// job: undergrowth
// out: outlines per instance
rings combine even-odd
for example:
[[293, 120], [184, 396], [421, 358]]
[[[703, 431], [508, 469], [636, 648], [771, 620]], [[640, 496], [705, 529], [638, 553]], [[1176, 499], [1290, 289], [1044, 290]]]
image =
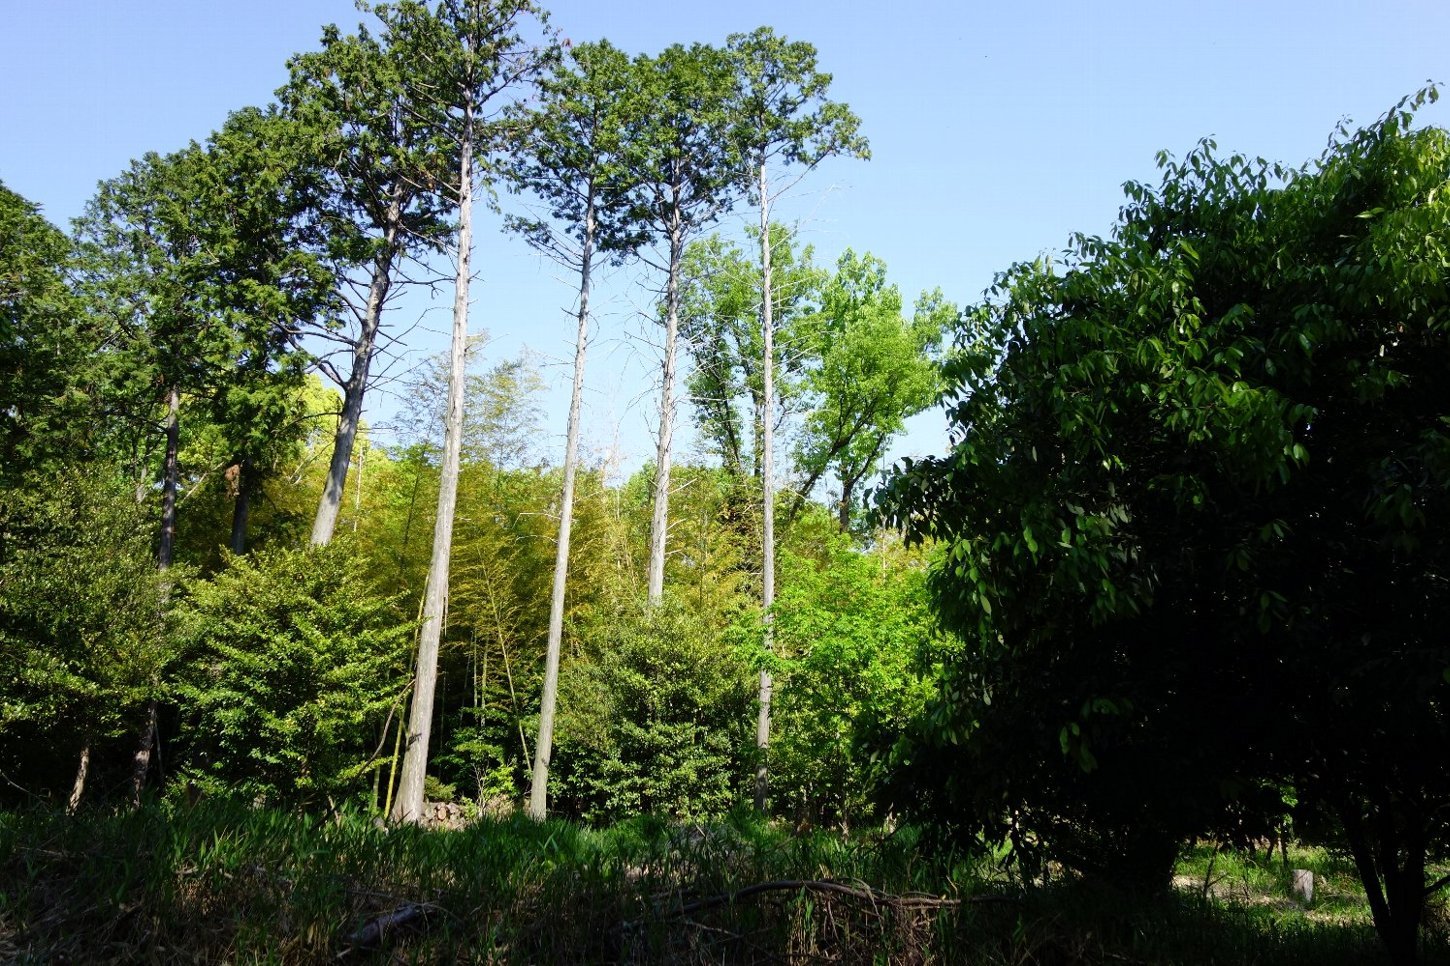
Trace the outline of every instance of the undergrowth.
[[[1287, 878], [1226, 854], [1191, 853], [1179, 871], [1180, 890], [1165, 899], [1136, 903], [1074, 883], [1026, 888], [976, 859], [928, 845], [912, 828], [845, 839], [829, 833], [796, 834], [743, 813], [707, 826], [682, 827], [645, 817], [597, 830], [562, 821], [488, 818], [456, 832], [380, 827], [365, 818], [321, 819], [213, 801], [191, 806], [154, 804], [137, 811], [93, 812], [72, 819], [46, 810], [0, 813], [0, 960], [23, 962], [268, 962], [735, 963], [780, 962], [1029, 964], [1087, 963], [1308, 964], [1323, 966], [1384, 961], [1359, 899], [1340, 895], [1344, 868], [1328, 855], [1320, 856], [1324, 887], [1309, 909], [1289, 908]], [[1426, 961], [1450, 961], [1444, 935], [1427, 938]], [[388, 921], [380, 941], [366, 926]], [[1242, 897], [1225, 884], [1244, 881]]]

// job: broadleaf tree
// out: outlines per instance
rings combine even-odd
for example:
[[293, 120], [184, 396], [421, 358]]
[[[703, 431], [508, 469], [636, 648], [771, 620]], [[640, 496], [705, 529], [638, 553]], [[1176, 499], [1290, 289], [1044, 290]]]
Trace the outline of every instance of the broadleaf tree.
[[1218, 152], [1208, 140], [1180, 162], [1163, 155], [1160, 185], [1128, 184], [1128, 201], [1111, 238], [1079, 238], [1061, 266], [1023, 264], [1002, 275], [989, 300], [968, 315], [946, 368], [952, 452], [902, 468], [885, 492], [885, 513], [914, 534], [943, 543], [933, 583], [937, 609], [967, 644], [912, 745], [912, 798], [963, 829], [1004, 839], [1103, 877], [1165, 889], [1179, 842], [1285, 802], [1259, 799], [1263, 788], [1292, 788], [1302, 810], [1325, 819], [1357, 863], [1379, 934], [1395, 962], [1413, 962], [1426, 898], [1446, 880], [1428, 881], [1427, 861], [1450, 853], [1450, 786], [1441, 763], [1450, 752], [1450, 654], [1445, 643], [1450, 506], [1450, 432], [1442, 377], [1449, 363], [1450, 133], [1414, 127], [1413, 107], [1435, 96], [1428, 90], [1360, 131], [1339, 130], [1319, 160], [1294, 170]]

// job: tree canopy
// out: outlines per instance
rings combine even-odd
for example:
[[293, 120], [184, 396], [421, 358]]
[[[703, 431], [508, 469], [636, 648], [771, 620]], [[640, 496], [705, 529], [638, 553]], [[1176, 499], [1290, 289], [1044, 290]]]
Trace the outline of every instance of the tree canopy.
[[1439, 764], [1450, 751], [1450, 654], [1443, 639], [1450, 491], [1450, 408], [1441, 383], [1450, 355], [1449, 247], [1450, 136], [1413, 125], [1413, 108], [1435, 95], [1428, 90], [1361, 131], [1339, 130], [1317, 162], [1289, 170], [1238, 155], [1221, 158], [1208, 140], [1181, 161], [1162, 155], [1159, 186], [1127, 185], [1128, 201], [1110, 238], [1079, 237], [1062, 262], [1022, 264], [1001, 275], [988, 300], [968, 314], [944, 371], [953, 450], [898, 471], [884, 493], [884, 513], [916, 536], [944, 544], [931, 587], [944, 619], [971, 642], [925, 724], [918, 778], [955, 820], [1092, 871], [1117, 870], [1164, 883], [1178, 841], [1264, 811], [1263, 791], [1285, 782], [1339, 824], [1362, 872], [1379, 929], [1398, 958], [1413, 956], [1427, 856], [1445, 851], [1450, 787]]

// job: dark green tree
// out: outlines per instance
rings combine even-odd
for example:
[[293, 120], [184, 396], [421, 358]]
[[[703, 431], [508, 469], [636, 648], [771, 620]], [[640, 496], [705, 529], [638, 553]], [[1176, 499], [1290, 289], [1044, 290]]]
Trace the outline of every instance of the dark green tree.
[[674, 428], [677, 405], [676, 393], [682, 266], [687, 244], [738, 202], [741, 155], [730, 134], [736, 119], [732, 111], [734, 84], [731, 62], [722, 50], [700, 44], [687, 46], [676, 44], [654, 57], [636, 57], [633, 73], [636, 94], [650, 107], [629, 114], [623, 162], [638, 181], [632, 208], [648, 238], [662, 249], [657, 255], [644, 250], [643, 259], [664, 275], [663, 308], [664, 335], [660, 407], [650, 551], [647, 564], [649, 600], [658, 604], [663, 595]]
[[0, 401], [0, 486], [10, 485], [22, 472], [78, 456], [92, 434], [86, 418], [94, 411], [86, 375], [94, 370], [87, 358], [98, 342], [70, 282], [75, 259], [72, 241], [43, 218], [38, 207], [0, 184]]
[[1442, 129], [1415, 130], [1411, 111], [1435, 94], [1428, 90], [1357, 133], [1341, 128], [1317, 162], [1289, 171], [1238, 156], [1221, 159], [1207, 141], [1180, 163], [1163, 155], [1160, 186], [1128, 185], [1128, 202], [1111, 238], [1079, 238], [1062, 266], [1020, 265], [1001, 277], [990, 299], [969, 315], [945, 371], [954, 447], [948, 455], [904, 467], [885, 492], [885, 513], [914, 534], [944, 543], [932, 586], [943, 618], [969, 641], [911, 754], [920, 788], [953, 820], [1025, 846], [1031, 837], [1076, 867], [1164, 885], [1177, 843], [1255, 807], [1252, 792], [1282, 781], [1335, 820], [1365, 882], [1376, 926], [1396, 961], [1411, 962], [1426, 895], [1426, 861], [1450, 847], [1450, 782], [1441, 764], [1450, 753], [1450, 655], [1442, 630], [1450, 616], [1450, 410], [1442, 379], [1449, 363], [1450, 139]]
[[457, 146], [438, 125], [440, 89], [409, 85], [410, 69], [405, 49], [395, 50], [386, 35], [377, 38], [364, 27], [349, 36], [330, 25], [323, 33], [321, 50], [300, 54], [289, 61], [290, 79], [277, 93], [285, 116], [311, 136], [317, 162], [309, 171], [314, 181], [313, 215], [326, 230], [327, 250], [347, 306], [346, 325], [315, 327], [317, 336], [336, 345], [344, 361], [335, 363], [332, 352], [320, 353], [316, 365], [343, 390], [343, 398], [328, 470], [313, 527], [313, 543], [330, 541], [340, 512], [353, 448], [376, 358], [390, 343], [382, 323], [387, 304], [407, 285], [402, 274], [408, 259], [442, 249], [448, 236], [448, 214], [453, 205], [439, 186], [457, 171]]
[[722, 814], [734, 803], [748, 764], [747, 711], [750, 703], [749, 666], [734, 650], [721, 645], [717, 630], [673, 601], [646, 609], [633, 604], [608, 615], [585, 635], [589, 659], [577, 665], [566, 685], [566, 703], [559, 733], [563, 794], [577, 810], [594, 819], [614, 819], [646, 813], [685, 819]]
[[154, 519], [119, 471], [93, 460], [52, 471], [36, 471], [0, 490], [0, 762], [26, 785], [64, 792], [57, 762], [78, 762], [67, 798], [72, 810], [81, 803], [95, 751], [133, 730], [173, 653], [169, 638], [157, 625], [166, 583], [153, 558]]

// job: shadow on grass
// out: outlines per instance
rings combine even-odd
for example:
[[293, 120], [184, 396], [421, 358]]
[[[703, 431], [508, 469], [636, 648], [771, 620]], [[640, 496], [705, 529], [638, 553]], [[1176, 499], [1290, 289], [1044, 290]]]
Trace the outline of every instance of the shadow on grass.
[[[327, 820], [218, 802], [188, 807], [152, 805], [135, 812], [89, 813], [72, 818], [44, 810], [0, 814], [0, 960], [25, 962], [378, 960], [567, 963], [939, 962], [972, 964], [1165, 963], [1359, 964], [1382, 961], [1374, 933], [1362, 924], [1320, 923], [1186, 893], [1135, 904], [1075, 885], [1024, 891], [966, 858], [926, 848], [911, 829], [845, 840], [828, 834], [800, 836], [741, 814], [705, 827], [683, 828], [645, 817], [598, 831], [561, 821], [485, 820], [458, 832], [379, 827], [363, 817]], [[1443, 936], [1427, 946], [1427, 961], [1449, 961]]]

